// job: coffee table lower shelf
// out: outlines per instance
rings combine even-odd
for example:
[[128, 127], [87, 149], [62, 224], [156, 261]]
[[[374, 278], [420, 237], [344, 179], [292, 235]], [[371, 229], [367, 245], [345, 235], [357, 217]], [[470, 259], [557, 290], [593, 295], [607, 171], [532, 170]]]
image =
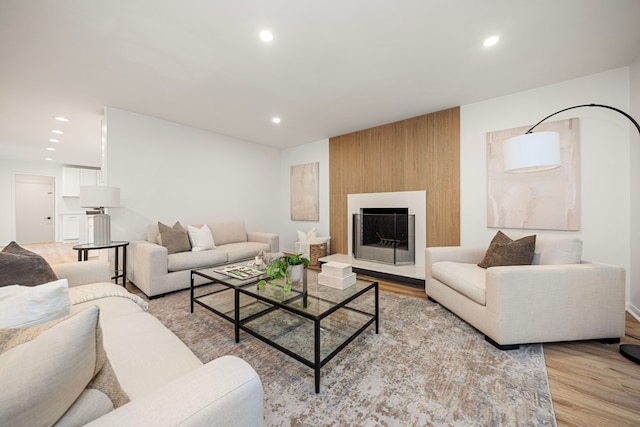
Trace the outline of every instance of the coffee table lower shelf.
[[[234, 324], [235, 341], [239, 342], [241, 330], [253, 336], [314, 370], [316, 394], [320, 392], [320, 370], [325, 365], [371, 325], [375, 325], [375, 332], [379, 334], [379, 294], [378, 283], [359, 281], [359, 286], [343, 291], [323, 287], [314, 280], [309, 280], [307, 304], [304, 304], [301, 289], [294, 288], [289, 292], [283, 292], [280, 286], [267, 285], [260, 288], [253, 283], [230, 285], [202, 272], [192, 270], [191, 309], [193, 313], [195, 303]], [[194, 275], [204, 277], [212, 281], [199, 286], [194, 286]], [[196, 289], [208, 285], [214, 288], [196, 296]]]

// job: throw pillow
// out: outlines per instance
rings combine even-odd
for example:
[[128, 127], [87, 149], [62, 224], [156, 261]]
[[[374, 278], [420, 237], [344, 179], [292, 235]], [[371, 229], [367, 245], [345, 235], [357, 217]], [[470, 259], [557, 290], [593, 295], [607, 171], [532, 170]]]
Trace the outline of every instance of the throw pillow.
[[188, 224], [188, 234], [191, 241], [192, 248], [190, 249], [193, 251], [201, 251], [205, 250], [214, 249], [215, 247], [214, 241], [209, 227], [206, 224], [199, 228]]
[[160, 235], [160, 244], [167, 248], [169, 254], [190, 251], [191, 248], [187, 231], [183, 228], [179, 222], [176, 222], [172, 228], [160, 222], [158, 222], [158, 227]]
[[517, 240], [513, 240], [500, 231], [498, 231], [492, 240], [487, 251], [483, 259], [478, 265], [479, 267], [486, 268], [497, 266], [522, 265], [530, 265], [533, 259], [535, 248], [536, 235], [527, 236]]
[[0, 276], [0, 286], [14, 285], [18, 284], [26, 286], [33, 286], [57, 280], [55, 273], [47, 262], [42, 256], [21, 247], [14, 240], [0, 251], [0, 270], [2, 273]]
[[312, 228], [309, 232], [305, 232], [298, 230], [297, 229], [298, 242], [305, 243], [313, 243], [311, 240], [316, 237], [317, 232], [317, 228]]
[[320, 244], [327, 243], [330, 241], [331, 237], [329, 236], [325, 236], [321, 237], [319, 236], [315, 236], [311, 238], [309, 242], [311, 244]]
[[67, 279], [62, 279], [37, 286], [27, 286], [13, 285], [0, 287], [0, 328], [24, 328], [47, 322], [64, 317], [70, 314], [71, 308]]
[[[107, 363], [106, 354], [102, 345], [102, 338], [99, 323], [99, 309], [95, 305], [67, 317], [29, 328], [0, 330], [0, 377], [0, 425], [54, 425], [74, 403], [88, 385], [102, 370]], [[114, 400], [114, 406], [123, 403], [119, 398]]]

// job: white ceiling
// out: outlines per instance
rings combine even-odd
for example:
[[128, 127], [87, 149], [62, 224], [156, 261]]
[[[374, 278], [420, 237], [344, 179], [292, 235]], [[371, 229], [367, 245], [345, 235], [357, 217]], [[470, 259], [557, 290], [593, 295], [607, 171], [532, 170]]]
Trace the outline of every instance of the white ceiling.
[[[273, 0], [124, 0], [0, 0], [0, 157], [41, 162], [48, 155], [57, 163], [99, 166], [100, 151], [100, 123], [105, 105], [119, 108], [275, 147], [288, 147], [444, 109], [629, 65], [640, 56], [640, 0]], [[275, 34], [274, 42], [266, 44], [258, 39], [259, 30], [267, 28]], [[499, 34], [501, 42], [489, 49], [482, 46], [484, 38]], [[47, 142], [54, 127], [66, 131], [57, 144]], [[65, 124], [55, 122], [54, 115], [66, 115], [71, 121]], [[275, 115], [283, 119], [278, 126], [270, 122]], [[44, 149], [50, 145], [57, 149], [52, 154]]]

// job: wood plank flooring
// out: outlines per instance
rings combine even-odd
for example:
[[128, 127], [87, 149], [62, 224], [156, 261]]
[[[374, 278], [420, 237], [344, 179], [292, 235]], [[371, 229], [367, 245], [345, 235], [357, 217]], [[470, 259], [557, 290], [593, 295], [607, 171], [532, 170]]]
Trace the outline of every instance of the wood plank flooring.
[[[544, 352], [555, 413], [559, 427], [612, 426], [640, 426], [640, 366], [624, 358], [619, 352], [618, 345], [607, 345], [593, 341], [544, 344]], [[73, 244], [49, 244], [47, 245], [23, 245], [33, 251], [42, 254], [50, 263], [75, 262], [78, 256], [72, 249]], [[380, 281], [380, 289], [397, 293], [416, 298], [427, 299], [424, 290]], [[623, 343], [640, 344], [640, 323], [627, 313], [626, 324], [626, 336], [622, 339]]]

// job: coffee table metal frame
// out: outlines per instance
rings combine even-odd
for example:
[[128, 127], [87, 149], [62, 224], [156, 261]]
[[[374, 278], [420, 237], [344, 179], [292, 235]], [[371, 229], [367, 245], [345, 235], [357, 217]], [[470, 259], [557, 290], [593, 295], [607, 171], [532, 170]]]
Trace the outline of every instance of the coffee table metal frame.
[[[323, 287], [316, 284], [309, 287], [308, 305], [328, 304], [329, 308], [322, 310], [317, 313], [312, 313], [302, 304], [303, 296], [301, 284], [297, 289], [294, 284], [292, 291], [288, 294], [280, 293], [285, 296], [280, 300], [262, 292], [256, 284], [263, 276], [245, 280], [234, 279], [221, 273], [214, 272], [214, 268], [191, 270], [191, 302], [190, 307], [193, 314], [195, 303], [234, 324], [235, 340], [237, 344], [240, 340], [240, 329], [313, 369], [315, 377], [315, 392], [320, 393], [320, 369], [372, 324], [375, 324], [375, 332], [379, 334], [379, 291], [378, 282], [371, 282], [359, 280], [359, 290], [347, 288], [344, 292], [332, 288], [334, 295], [345, 295], [338, 302], [325, 299], [313, 290]], [[314, 346], [313, 361], [282, 345], [253, 329], [247, 324], [261, 317], [278, 310], [283, 310], [313, 322], [313, 340]], [[321, 358], [321, 321], [342, 308], [363, 315], [370, 318], [325, 357]], [[232, 316], [208, 304], [203, 301], [206, 297], [231, 290], [234, 294], [234, 307]], [[373, 291], [374, 297], [374, 313], [363, 311], [346, 305]], [[245, 295], [256, 300], [253, 304], [260, 304], [264, 307], [241, 319], [241, 305], [241, 295]], [[213, 284], [219, 284], [223, 286], [198, 296], [195, 291], [198, 287]], [[206, 279], [205, 283], [195, 284], [196, 276]]]

